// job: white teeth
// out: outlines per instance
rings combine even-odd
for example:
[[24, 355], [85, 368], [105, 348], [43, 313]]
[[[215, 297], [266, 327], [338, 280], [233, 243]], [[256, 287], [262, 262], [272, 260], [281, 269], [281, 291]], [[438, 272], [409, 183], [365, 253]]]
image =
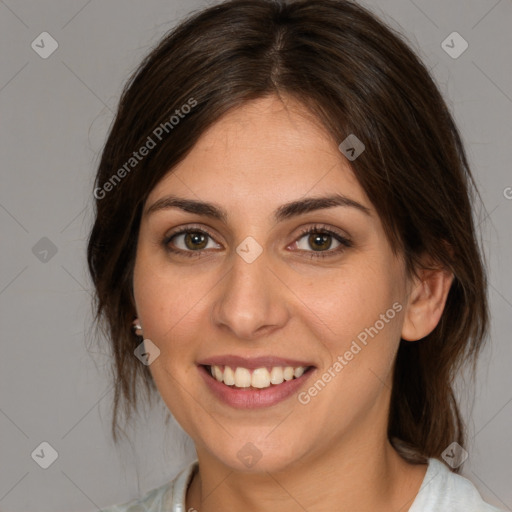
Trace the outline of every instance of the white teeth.
[[235, 378], [233, 370], [228, 366], [226, 366], [224, 370], [224, 383], [227, 385], [234, 385], [235, 383]]
[[264, 388], [269, 387], [270, 383], [270, 374], [266, 368], [259, 368], [254, 370], [252, 374], [251, 385], [257, 388]]
[[282, 367], [273, 367], [270, 373], [270, 382], [275, 385], [280, 384], [284, 381], [283, 372], [283, 371]]
[[238, 387], [250, 387], [251, 385], [251, 375], [249, 370], [245, 368], [237, 367], [234, 374], [235, 386]]
[[213, 366], [214, 372], [214, 377], [215, 377], [217, 381], [222, 382], [223, 380], [223, 373], [221, 369], [217, 366]]
[[296, 367], [294, 371], [294, 377], [297, 378], [298, 378], [303, 375], [304, 371], [305, 371], [304, 367]]
[[285, 381], [292, 380], [294, 376], [294, 368], [288, 366], [284, 368], [283, 374]]
[[261, 389], [270, 387], [270, 385], [278, 385], [286, 381], [301, 377], [305, 371], [305, 367], [293, 367], [289, 366], [283, 367], [272, 367], [270, 371], [264, 367], [251, 370], [241, 367], [237, 367], [234, 371], [230, 366], [225, 366], [223, 371], [221, 366], [211, 365], [210, 370], [211, 374], [217, 381], [222, 382], [227, 385], [239, 388], [245, 388], [252, 387]]

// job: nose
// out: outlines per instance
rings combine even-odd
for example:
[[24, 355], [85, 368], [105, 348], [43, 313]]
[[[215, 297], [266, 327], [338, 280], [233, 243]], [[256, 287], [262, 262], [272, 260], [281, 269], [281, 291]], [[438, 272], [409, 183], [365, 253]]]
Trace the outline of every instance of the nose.
[[269, 267], [268, 260], [264, 251], [257, 259], [249, 263], [237, 254], [234, 255], [232, 267], [216, 289], [217, 294], [212, 310], [212, 319], [217, 327], [230, 332], [233, 337], [242, 340], [255, 340], [267, 335], [283, 327], [289, 319], [289, 312], [287, 306], [287, 287], [277, 276], [275, 271]]

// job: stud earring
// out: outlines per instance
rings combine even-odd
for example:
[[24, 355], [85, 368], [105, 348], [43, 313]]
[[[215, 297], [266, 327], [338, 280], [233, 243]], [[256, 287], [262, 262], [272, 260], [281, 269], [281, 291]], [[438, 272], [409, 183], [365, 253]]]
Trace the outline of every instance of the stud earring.
[[137, 318], [133, 323], [132, 326], [132, 328], [137, 336], [143, 336], [142, 331], [142, 327], [139, 322]]

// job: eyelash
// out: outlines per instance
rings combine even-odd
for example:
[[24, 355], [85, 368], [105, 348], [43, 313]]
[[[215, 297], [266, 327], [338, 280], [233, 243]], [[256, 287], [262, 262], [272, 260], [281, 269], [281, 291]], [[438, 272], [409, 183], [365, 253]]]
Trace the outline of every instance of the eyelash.
[[[298, 241], [306, 235], [313, 234], [323, 234], [331, 236], [342, 245], [333, 250], [319, 251], [309, 251], [299, 250], [299, 252], [311, 252], [310, 259], [332, 257], [342, 252], [346, 249], [352, 247], [352, 242], [338, 233], [322, 225], [316, 225], [309, 228], [303, 229], [300, 234], [294, 241]], [[214, 239], [214, 236], [204, 228], [196, 228], [192, 226], [188, 226], [180, 230], [167, 235], [162, 241], [163, 246], [168, 252], [182, 255], [186, 257], [198, 257], [205, 249], [195, 251], [178, 249], [173, 248], [169, 245], [172, 239], [182, 234], [194, 233], [202, 234]]]

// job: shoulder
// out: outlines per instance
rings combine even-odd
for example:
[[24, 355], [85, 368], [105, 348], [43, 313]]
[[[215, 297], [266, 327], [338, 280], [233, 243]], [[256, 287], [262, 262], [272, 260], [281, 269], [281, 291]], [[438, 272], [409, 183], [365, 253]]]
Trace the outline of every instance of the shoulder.
[[114, 505], [100, 510], [100, 512], [159, 512], [164, 509], [161, 506], [163, 497], [167, 494], [173, 482], [169, 482], [165, 484], [149, 491], [140, 498], [136, 498], [122, 504]]
[[417, 496], [408, 512], [503, 512], [497, 508], [483, 501], [478, 491], [471, 481], [464, 477], [450, 471], [446, 465], [437, 459], [431, 458], [429, 464], [426, 474]]
[[[118, 504], [105, 508], [99, 510], [99, 512], [165, 512], [173, 510], [185, 510], [185, 506], [184, 502], [187, 488], [193, 473], [197, 465], [197, 461], [194, 461], [184, 469], [171, 481], [152, 489], [145, 493], [142, 497], [133, 499], [122, 504]], [[176, 505], [181, 505], [182, 508], [176, 508]]]

